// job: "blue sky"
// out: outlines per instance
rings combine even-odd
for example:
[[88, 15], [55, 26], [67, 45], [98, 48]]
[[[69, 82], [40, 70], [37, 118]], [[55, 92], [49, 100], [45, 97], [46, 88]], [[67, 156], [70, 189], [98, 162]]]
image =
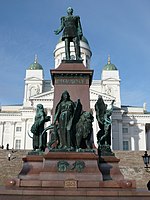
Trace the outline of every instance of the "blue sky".
[[25, 71], [34, 60], [34, 55], [37, 54], [39, 63], [43, 66], [44, 69], [45, 79], [50, 79], [50, 74], [49, 72], [54, 66], [53, 52], [59, 38], [53, 32], [59, 27], [61, 16], [66, 15], [66, 10], [70, 5], [74, 10], [74, 15], [80, 15], [82, 26], [84, 36], [88, 39], [92, 52], [91, 69], [94, 69], [94, 79], [100, 79], [103, 66], [107, 63], [107, 58], [110, 53], [112, 63], [116, 65], [120, 73], [121, 83], [121, 97], [123, 105], [140, 106], [142, 107], [144, 102], [146, 102], [148, 111], [150, 111], [150, 0], [0, 0], [0, 74], [0, 102], [2, 105], [19, 104], [23, 102]]

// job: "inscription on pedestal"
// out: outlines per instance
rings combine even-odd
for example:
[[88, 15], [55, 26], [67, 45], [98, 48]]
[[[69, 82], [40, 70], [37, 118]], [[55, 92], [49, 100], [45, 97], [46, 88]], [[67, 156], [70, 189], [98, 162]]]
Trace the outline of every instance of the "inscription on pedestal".
[[82, 78], [58, 78], [55, 80], [55, 84], [60, 85], [83, 85], [88, 84], [88, 79]]
[[75, 180], [66, 180], [65, 183], [65, 187], [70, 188], [75, 188], [73, 187], [77, 188], [77, 181]]

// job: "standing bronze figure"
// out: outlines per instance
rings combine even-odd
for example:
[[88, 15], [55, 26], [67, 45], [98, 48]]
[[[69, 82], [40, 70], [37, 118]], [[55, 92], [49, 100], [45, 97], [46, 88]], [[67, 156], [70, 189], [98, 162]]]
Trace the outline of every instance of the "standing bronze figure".
[[80, 21], [80, 17], [78, 16], [73, 16], [73, 8], [69, 7], [67, 10], [67, 12], [68, 16], [65, 16], [61, 17], [61, 24], [59, 28], [55, 31], [54, 31], [57, 36], [63, 29], [63, 31], [62, 40], [65, 41], [65, 48], [66, 60], [71, 60], [70, 51], [70, 42], [72, 42], [74, 43], [76, 58], [76, 60], [81, 60], [80, 45], [80, 40], [82, 37], [83, 36], [82, 29]]
[[35, 120], [34, 123], [31, 128], [31, 132], [33, 133], [33, 150], [38, 150], [36, 149], [44, 151], [46, 147], [47, 141], [47, 133], [43, 134], [42, 133], [44, 130], [44, 126], [45, 122], [51, 121], [50, 120], [50, 116], [47, 116], [44, 110], [44, 108], [42, 104], [38, 104], [36, 110]]
[[76, 102], [73, 102], [70, 98], [69, 92], [65, 90], [62, 94], [60, 100], [56, 106], [53, 123], [49, 126], [42, 132], [42, 137], [48, 129], [52, 135], [51, 134], [51, 138], [48, 144], [48, 147], [50, 151], [82, 151], [80, 152], [87, 151], [92, 151], [93, 146], [92, 143], [93, 143], [92, 136], [93, 131], [92, 124], [94, 117], [93, 119], [92, 113], [88, 112], [82, 110], [82, 105], [79, 98]]
[[106, 104], [104, 102], [102, 97], [100, 95], [95, 105], [96, 116], [98, 124], [100, 129], [97, 134], [98, 146], [99, 154], [102, 155], [113, 155], [113, 154], [110, 148], [111, 144], [111, 126], [112, 122], [111, 117], [113, 109], [114, 100], [112, 101], [110, 109], [108, 109]]
[[57, 106], [56, 105], [56, 109], [54, 117], [54, 123], [55, 125], [57, 120], [58, 122], [59, 131], [59, 135], [60, 143], [59, 148], [64, 149], [70, 148], [72, 147], [71, 134], [72, 134], [71, 131], [73, 117], [74, 111], [74, 102], [70, 99], [70, 95], [69, 95], [68, 91], [64, 91], [62, 94], [61, 99]]

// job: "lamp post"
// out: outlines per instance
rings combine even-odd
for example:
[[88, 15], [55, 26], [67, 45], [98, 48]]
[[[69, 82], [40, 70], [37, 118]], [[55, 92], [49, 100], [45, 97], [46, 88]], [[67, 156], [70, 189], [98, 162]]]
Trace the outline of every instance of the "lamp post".
[[142, 157], [143, 157], [143, 161], [145, 165], [146, 170], [147, 172], [149, 167], [150, 169], [149, 165], [150, 161], [150, 154], [149, 156], [146, 150], [144, 154]]

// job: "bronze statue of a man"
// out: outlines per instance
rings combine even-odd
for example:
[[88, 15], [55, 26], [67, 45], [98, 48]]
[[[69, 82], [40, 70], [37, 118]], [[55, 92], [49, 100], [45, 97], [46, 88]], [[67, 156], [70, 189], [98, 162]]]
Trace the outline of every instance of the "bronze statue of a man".
[[61, 17], [61, 24], [59, 28], [55, 31], [54, 31], [56, 35], [60, 33], [63, 30], [62, 40], [65, 41], [65, 48], [66, 60], [70, 60], [71, 59], [70, 54], [70, 42], [72, 42], [74, 43], [76, 58], [76, 60], [81, 60], [80, 45], [80, 40], [83, 34], [82, 33], [82, 29], [80, 21], [80, 17], [78, 16], [73, 16], [73, 8], [69, 7], [67, 10], [67, 12], [68, 16], [65, 16]]

